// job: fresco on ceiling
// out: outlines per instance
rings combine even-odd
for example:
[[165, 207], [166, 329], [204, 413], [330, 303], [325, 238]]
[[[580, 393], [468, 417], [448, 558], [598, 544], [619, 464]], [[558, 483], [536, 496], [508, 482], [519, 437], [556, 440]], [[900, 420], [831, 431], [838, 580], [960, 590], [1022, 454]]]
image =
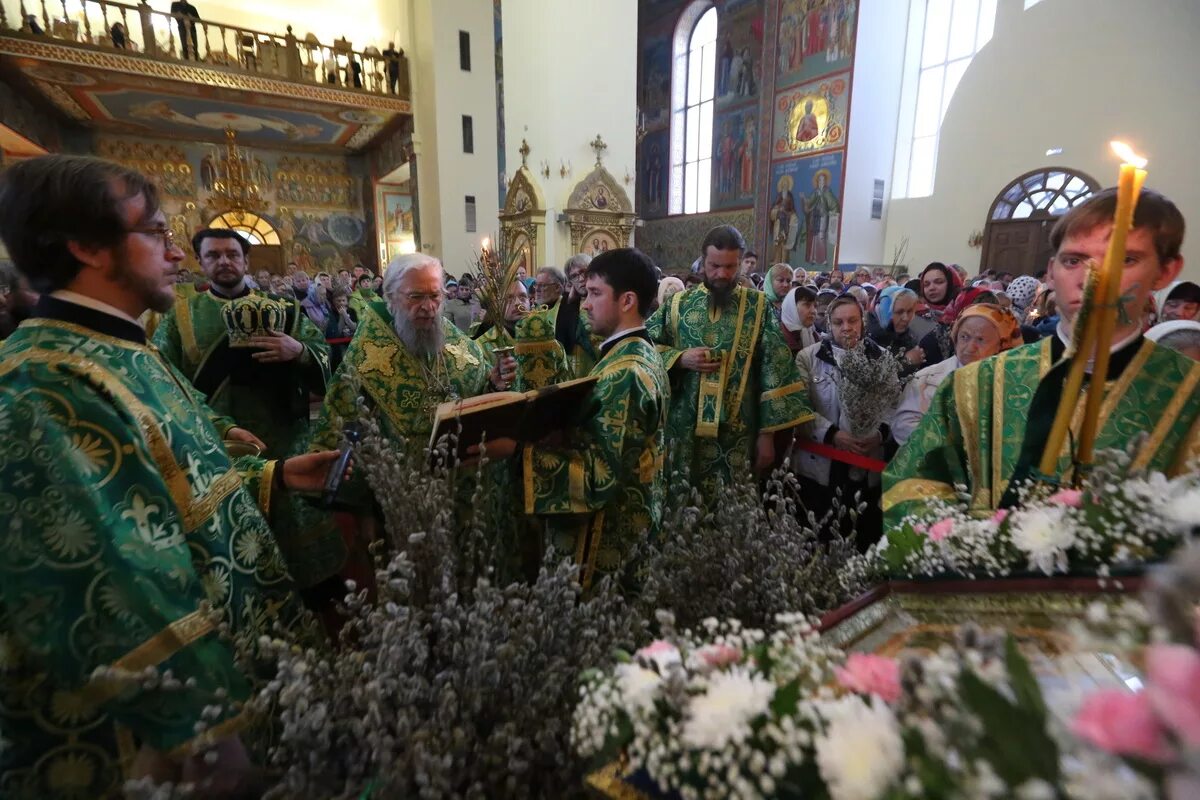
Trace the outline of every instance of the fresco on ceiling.
[[282, 144], [336, 144], [348, 130], [345, 123], [332, 121], [319, 114], [256, 107], [252, 105], [196, 98], [165, 98], [161, 95], [131, 90], [122, 90], [114, 92], [86, 92], [113, 120], [133, 122], [158, 131], [165, 130], [178, 135], [195, 135], [198, 131], [212, 132], [233, 128], [242, 138]]
[[815, 82], [798, 86], [779, 94], [775, 101], [772, 158], [777, 159], [812, 153], [831, 148], [845, 146], [845, 138], [850, 74], [846, 73]]
[[[291, 260], [310, 273], [351, 269], [357, 262], [378, 270], [378, 262], [364, 204], [365, 165], [360, 157], [328, 156], [305, 156], [259, 148], [241, 148], [249, 158], [263, 201], [262, 208], [250, 209], [268, 221], [279, 235], [285, 264]], [[124, 164], [149, 176], [159, 188], [170, 226], [183, 241], [189, 241], [196, 231], [208, 225], [220, 210], [213, 202], [212, 188], [222, 153], [213, 144], [194, 142], [175, 143], [103, 134], [95, 138], [95, 155]], [[188, 269], [199, 269], [189, 246], [185, 248]]]
[[776, 87], [782, 87], [810, 80], [820, 76], [848, 69], [852, 63], [855, 41], [858, 0], [782, 0], [779, 19]]

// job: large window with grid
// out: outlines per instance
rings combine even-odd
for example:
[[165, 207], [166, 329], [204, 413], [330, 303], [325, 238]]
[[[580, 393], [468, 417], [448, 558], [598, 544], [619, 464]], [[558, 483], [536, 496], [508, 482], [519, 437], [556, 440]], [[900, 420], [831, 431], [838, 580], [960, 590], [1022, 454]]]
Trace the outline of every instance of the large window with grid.
[[673, 51], [671, 139], [671, 173], [668, 211], [672, 214], [692, 214], [709, 212], [710, 207], [712, 139], [716, 62], [717, 15], [715, 7], [706, 0], [699, 0], [686, 8], [676, 28]]
[[910, 20], [909, 41], [920, 42], [919, 50], [909, 52], [917, 57], [917, 69], [907, 69], [905, 95], [911, 104], [915, 96], [915, 111], [902, 117], [898, 135], [893, 197], [925, 197], [933, 193], [940, 128], [956, 88], [975, 55], [992, 37], [998, 0], [927, 0], [914, 4]]

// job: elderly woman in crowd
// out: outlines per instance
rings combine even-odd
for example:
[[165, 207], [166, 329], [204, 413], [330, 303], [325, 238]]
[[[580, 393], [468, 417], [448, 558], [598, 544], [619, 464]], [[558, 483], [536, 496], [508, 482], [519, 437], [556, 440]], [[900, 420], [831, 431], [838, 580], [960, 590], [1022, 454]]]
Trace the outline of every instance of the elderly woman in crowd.
[[319, 279], [310, 283], [306, 299], [301, 302], [301, 308], [310, 319], [320, 330], [324, 331], [329, 321], [332, 311], [328, 298], [330, 287]]
[[685, 285], [681, 279], [671, 276], [666, 276], [659, 281], [656, 299], [656, 307], [664, 305], [675, 294], [685, 290]]
[[937, 364], [955, 353], [955, 347], [952, 334], [953, 325], [964, 309], [977, 303], [987, 303], [996, 304], [996, 297], [990, 289], [979, 287], [972, 287], [958, 292], [948, 307], [942, 312], [940, 320], [931, 332], [920, 340], [920, 346], [925, 353], [925, 364]]
[[763, 287], [763, 291], [776, 314], [776, 319], [780, 316], [784, 298], [791, 288], [793, 276], [793, 269], [786, 263], [777, 263], [770, 268]]
[[924, 363], [925, 355], [911, 328], [919, 299], [916, 293], [904, 287], [892, 286], [881, 292], [875, 311], [869, 316], [868, 335], [876, 344], [892, 353], [902, 365], [902, 377], [916, 371]]
[[803, 440], [831, 446], [851, 454], [878, 459], [884, 458], [883, 442], [889, 437], [885, 426], [865, 436], [857, 436], [850, 433], [840, 394], [840, 363], [846, 352], [862, 345], [868, 358], [879, 358], [883, 349], [865, 337], [863, 308], [847, 293], [834, 299], [826, 312], [829, 339], [802, 350], [796, 357], [796, 364], [809, 392], [810, 402], [816, 416], [814, 421], [798, 428], [797, 445], [792, 457], [792, 467], [802, 487], [805, 506], [820, 520], [831, 510], [836, 490], [840, 490], [843, 514], [852, 504], [857, 493], [868, 508], [859, 520], [857, 534], [859, 546], [864, 547], [877, 540], [881, 532], [881, 518], [878, 507], [879, 475], [821, 455], [803, 448]]
[[1145, 334], [1147, 338], [1161, 346], [1173, 350], [1195, 361], [1200, 362], [1200, 322], [1193, 320], [1175, 320], [1157, 324], [1149, 329]]
[[953, 324], [952, 337], [955, 344], [954, 354], [947, 359], [918, 371], [907, 385], [891, 422], [890, 433], [896, 444], [903, 445], [912, 434], [930, 405], [937, 388], [955, 370], [1023, 343], [1020, 326], [1012, 313], [993, 304], [974, 304], [964, 309]]

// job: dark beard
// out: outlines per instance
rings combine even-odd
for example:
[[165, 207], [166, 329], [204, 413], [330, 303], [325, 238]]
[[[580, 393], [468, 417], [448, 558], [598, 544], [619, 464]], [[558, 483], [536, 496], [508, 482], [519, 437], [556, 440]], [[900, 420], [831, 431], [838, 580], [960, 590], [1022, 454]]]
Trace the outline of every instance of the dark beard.
[[714, 308], [726, 308], [730, 306], [737, 284], [731, 281], [727, 285], [723, 286], [716, 285], [705, 278], [704, 284], [710, 295], [710, 305]]

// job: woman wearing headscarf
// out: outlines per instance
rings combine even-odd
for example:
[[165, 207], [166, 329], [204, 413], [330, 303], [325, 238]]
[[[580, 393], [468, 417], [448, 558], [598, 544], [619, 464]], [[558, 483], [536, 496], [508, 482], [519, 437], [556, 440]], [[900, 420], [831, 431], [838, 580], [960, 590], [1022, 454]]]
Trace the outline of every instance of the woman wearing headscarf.
[[920, 274], [920, 304], [917, 311], [917, 315], [934, 323], [941, 322], [942, 315], [962, 289], [963, 283], [958, 272], [939, 262], [932, 262]]
[[1028, 312], [1036, 297], [1041, 284], [1036, 278], [1028, 275], [1023, 275], [1013, 280], [1007, 288], [1006, 293], [1012, 301], [1014, 315], [1021, 324], [1025, 323]]
[[995, 305], [985, 304], [968, 305], [958, 316], [952, 328], [951, 336], [955, 343], [954, 353], [949, 358], [918, 371], [906, 386], [890, 425], [891, 436], [898, 445], [903, 445], [912, 434], [928, 409], [938, 387], [954, 370], [1020, 345], [1023, 341], [1020, 326], [1012, 313]]
[[791, 290], [785, 297], [781, 308], [780, 319], [783, 336], [793, 354], [821, 341], [821, 335], [815, 326], [816, 316], [816, 294], [812, 289], [805, 287], [798, 287]]
[[918, 300], [917, 294], [903, 287], [893, 286], [881, 291], [874, 314], [869, 315], [868, 337], [881, 347], [889, 351], [901, 363], [901, 378], [905, 379], [924, 364], [925, 355], [911, 329]]
[[790, 291], [794, 272], [790, 265], [782, 263], [777, 263], [770, 268], [763, 287], [763, 291], [775, 312], [777, 320], [781, 313], [784, 298]]
[[995, 304], [995, 295], [987, 288], [971, 288], [958, 292], [952, 302], [943, 311], [936, 327], [920, 341], [920, 347], [925, 351], [925, 364], [937, 364], [954, 353], [955, 347], [952, 336], [952, 328], [954, 323], [965, 308], [976, 303], [984, 302]]
[[678, 278], [671, 276], [666, 276], [660, 280], [656, 298], [656, 308], [665, 304], [670, 297], [679, 292], [684, 291], [685, 287], [683, 281]]
[[301, 308], [319, 330], [324, 331], [333, 311], [328, 299], [329, 288], [321, 280], [315, 280], [310, 283], [306, 298], [301, 303]]

